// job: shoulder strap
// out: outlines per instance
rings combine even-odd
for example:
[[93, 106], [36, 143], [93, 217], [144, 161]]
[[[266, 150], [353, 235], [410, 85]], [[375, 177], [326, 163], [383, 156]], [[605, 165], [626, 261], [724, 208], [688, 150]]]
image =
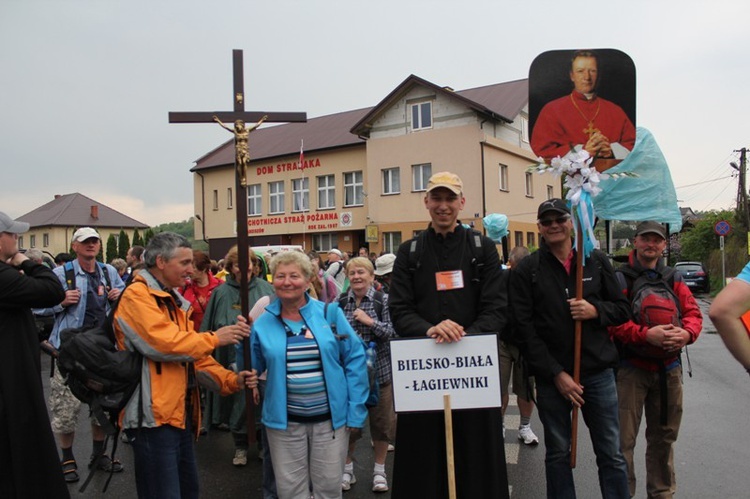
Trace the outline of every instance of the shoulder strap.
[[532, 262], [530, 271], [531, 277], [532, 286], [536, 285], [538, 280], [537, 278], [540, 266], [540, 262], [541, 256], [540, 250], [538, 250], [533, 253], [527, 257], [531, 259], [530, 261]]
[[338, 267], [336, 271], [332, 276], [335, 279], [339, 273], [343, 270], [343, 263], [340, 261], [334, 263], [338, 263]]
[[478, 282], [480, 279], [480, 271], [484, 264], [484, 254], [482, 242], [482, 236], [479, 232], [472, 229], [466, 229], [467, 236], [467, 240], [472, 256], [471, 262], [472, 268], [472, 281]]
[[109, 274], [108, 270], [105, 264], [101, 262], [97, 262], [98, 265], [104, 275], [105, 279], [106, 285], [107, 290], [111, 290], [112, 288], [111, 278]]
[[413, 273], [420, 267], [421, 263], [421, 257], [422, 249], [424, 245], [424, 239], [426, 236], [426, 231], [422, 231], [415, 237], [411, 240], [409, 249], [408, 266], [409, 271]]
[[615, 270], [615, 275], [620, 285], [624, 285], [626, 290], [626, 295], [629, 301], [631, 298], [632, 290], [634, 282], [638, 276], [638, 273], [633, 268], [626, 264]]
[[76, 290], [76, 282], [75, 273], [72, 262], [70, 261], [64, 264], [64, 269], [66, 284], [68, 290]]
[[[343, 292], [339, 295], [338, 300], [339, 306], [343, 311], [348, 302], [348, 294], [347, 292]], [[328, 304], [329, 303], [326, 303], [326, 308]], [[326, 311], [327, 313], [327, 308]], [[326, 317], [327, 319], [327, 314]]]
[[375, 291], [373, 298], [373, 304], [378, 320], [382, 322], [383, 300], [383, 293], [380, 291]]

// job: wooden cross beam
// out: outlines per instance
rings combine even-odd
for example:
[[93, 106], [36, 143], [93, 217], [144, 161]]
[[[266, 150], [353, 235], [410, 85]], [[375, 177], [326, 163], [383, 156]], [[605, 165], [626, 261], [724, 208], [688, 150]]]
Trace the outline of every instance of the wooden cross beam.
[[[307, 122], [307, 117], [305, 112], [251, 112], [245, 111], [243, 64], [243, 51], [235, 49], [233, 53], [233, 62], [234, 110], [227, 112], [169, 112], [169, 123], [209, 123], [216, 122], [235, 135], [235, 182], [238, 264], [240, 269], [249, 269], [249, 250], [247, 224], [247, 204], [246, 181], [247, 169], [250, 159], [249, 152], [248, 135], [263, 122]], [[240, 294], [241, 316], [248, 317], [249, 312], [248, 288], [249, 282], [247, 272], [242, 271], [240, 281]], [[245, 394], [248, 435], [249, 443], [255, 443], [255, 422], [252, 396]], [[243, 359], [246, 370], [251, 367], [249, 340], [245, 339], [243, 343]], [[250, 129], [245, 128], [245, 121], [256, 122]], [[234, 130], [223, 123], [230, 122], [234, 123]]]

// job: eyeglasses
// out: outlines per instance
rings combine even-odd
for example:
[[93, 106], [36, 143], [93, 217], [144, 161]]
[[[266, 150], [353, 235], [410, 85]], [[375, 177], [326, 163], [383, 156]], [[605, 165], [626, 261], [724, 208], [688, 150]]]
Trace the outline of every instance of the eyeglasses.
[[553, 223], [557, 223], [558, 225], [562, 225], [568, 221], [570, 220], [570, 216], [563, 216], [554, 219], [550, 219], [538, 220], [539, 224], [540, 224], [545, 227], [550, 227]]

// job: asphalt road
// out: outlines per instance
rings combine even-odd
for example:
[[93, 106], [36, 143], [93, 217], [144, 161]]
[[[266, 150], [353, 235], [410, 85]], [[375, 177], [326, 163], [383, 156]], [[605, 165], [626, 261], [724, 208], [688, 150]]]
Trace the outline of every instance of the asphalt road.
[[[679, 498], [750, 498], [750, 476], [748, 472], [750, 460], [750, 433], [747, 429], [750, 412], [750, 387], [747, 374], [726, 350], [705, 313], [709, 303], [705, 297], [698, 297], [704, 312], [704, 330], [698, 342], [688, 349], [693, 376], [687, 376], [687, 357], [683, 358], [685, 366], [684, 389], [684, 415], [679, 439], [674, 449]], [[248, 465], [239, 469], [232, 465], [233, 446], [230, 433], [214, 430], [197, 441], [196, 447], [201, 487], [201, 498], [260, 498], [261, 464], [254, 449], [250, 452]], [[545, 494], [543, 431], [535, 410], [531, 425], [541, 440], [538, 446], [527, 447], [517, 441], [518, 411], [513, 396], [506, 416], [506, 459], [512, 498], [543, 498]], [[586, 426], [581, 419], [579, 426], [578, 462], [574, 473], [579, 498], [600, 498], [596, 466]], [[366, 434], [357, 448], [355, 467], [358, 483], [343, 495], [345, 499], [388, 498], [391, 493], [371, 493], [372, 452], [369, 444], [369, 438]], [[116, 499], [136, 497], [130, 445], [120, 443], [117, 454], [126, 468], [123, 473], [115, 475], [105, 496]], [[87, 461], [91, 448], [89, 423], [82, 417], [74, 449], [80, 465]], [[645, 498], [645, 444], [642, 427], [636, 450], [636, 465], [638, 485], [637, 498]], [[98, 471], [87, 491], [83, 495], [76, 489], [83, 482], [70, 486], [72, 497], [98, 498], [104, 496], [101, 492], [107, 474]], [[394, 453], [388, 453], [387, 468], [389, 475], [393, 465]], [[48, 361], [45, 357], [42, 364], [48, 373]], [[414, 477], [428, 481], [431, 477]]]

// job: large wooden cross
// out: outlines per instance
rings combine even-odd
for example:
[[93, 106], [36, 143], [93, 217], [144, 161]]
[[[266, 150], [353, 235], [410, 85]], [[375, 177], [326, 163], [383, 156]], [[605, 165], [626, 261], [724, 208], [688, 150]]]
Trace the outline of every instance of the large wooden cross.
[[[248, 139], [250, 132], [263, 122], [307, 122], [307, 117], [305, 112], [259, 112], [245, 111], [243, 64], [243, 50], [234, 49], [233, 57], [234, 110], [229, 112], [169, 112], [169, 123], [217, 123], [235, 134], [235, 172], [236, 214], [238, 261], [239, 268], [244, 270], [249, 268], [249, 250], [247, 224], [247, 169], [250, 160]], [[249, 312], [248, 289], [249, 284], [246, 270], [240, 273], [240, 297], [241, 313], [243, 317], [248, 317]], [[255, 422], [252, 398], [248, 393], [246, 399], [248, 438], [251, 443], [255, 443]], [[249, 342], [246, 338], [243, 342], [243, 357], [246, 370], [251, 367]], [[257, 122], [251, 128], [245, 128], [245, 122]], [[234, 129], [228, 127], [221, 122], [234, 122]]]

